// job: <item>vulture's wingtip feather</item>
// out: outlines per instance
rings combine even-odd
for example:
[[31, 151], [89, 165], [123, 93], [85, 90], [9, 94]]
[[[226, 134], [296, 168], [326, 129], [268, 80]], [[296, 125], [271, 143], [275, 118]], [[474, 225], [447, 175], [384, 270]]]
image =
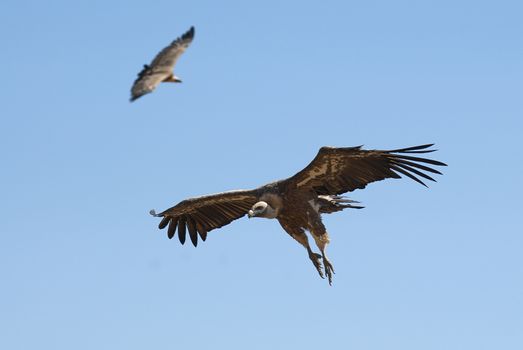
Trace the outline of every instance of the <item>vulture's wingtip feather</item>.
[[154, 209], [151, 209], [149, 212], [149, 214], [155, 217], [159, 217], [161, 215], [158, 215]]

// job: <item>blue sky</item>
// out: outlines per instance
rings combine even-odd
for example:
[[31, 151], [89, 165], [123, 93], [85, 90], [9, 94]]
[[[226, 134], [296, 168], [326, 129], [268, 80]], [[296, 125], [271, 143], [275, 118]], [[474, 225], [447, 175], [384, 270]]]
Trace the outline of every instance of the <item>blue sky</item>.
[[[142, 349], [147, 348], [248, 349], [521, 349], [523, 345], [523, 292], [521, 151], [523, 71], [523, 6], [518, 1], [265, 1], [261, 2], [219, 1], [4, 1], [0, 5], [0, 38], [4, 46], [0, 59], [3, 74], [0, 137], [1, 173], [0, 317], [1, 349]], [[147, 210], [166, 208], [187, 197], [237, 188], [250, 188], [294, 174], [305, 166], [323, 145], [388, 149], [428, 143], [436, 142], [435, 158], [450, 164], [429, 190], [407, 179], [383, 181], [349, 195], [365, 204], [367, 209], [330, 215], [324, 219], [333, 240], [327, 251], [337, 271], [332, 288], [317, 276], [303, 249], [284, 233], [276, 221], [242, 219], [210, 233], [207, 241], [196, 248], [167, 239]], [[130, 105], [129, 88], [142, 65], [193, 24], [197, 35], [175, 70], [185, 83], [164, 86]]]

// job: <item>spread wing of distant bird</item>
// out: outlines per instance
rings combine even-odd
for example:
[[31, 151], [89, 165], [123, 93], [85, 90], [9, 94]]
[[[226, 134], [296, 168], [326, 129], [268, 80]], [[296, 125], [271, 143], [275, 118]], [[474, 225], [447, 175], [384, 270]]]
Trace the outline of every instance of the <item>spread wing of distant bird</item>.
[[[188, 199], [158, 214], [153, 209], [150, 214], [162, 218], [158, 228], [162, 229], [168, 226], [168, 237], [172, 238], [178, 229], [179, 239], [183, 245], [188, 230], [191, 241], [196, 247], [199, 235], [204, 242], [208, 232], [226, 225], [243, 216], [277, 219], [284, 230], [307, 250], [309, 258], [322, 278], [326, 276], [331, 284], [334, 270], [332, 265], [325, 255], [325, 249], [329, 241], [328, 233], [321, 219], [321, 214], [333, 213], [348, 208], [361, 209], [356, 201], [340, 196], [341, 194], [364, 188], [370, 183], [390, 178], [400, 178], [405, 176], [425, 186], [423, 180], [436, 181], [427, 173], [442, 174], [431, 166], [447, 166], [443, 163], [432, 159], [420, 157], [416, 155], [435, 151], [429, 148], [434, 144], [427, 144], [419, 146], [390, 150], [363, 150], [361, 146], [344, 148], [322, 147], [309, 165], [292, 177], [265, 185], [256, 189], [232, 191]], [[309, 245], [306, 231], [310, 232], [322, 255], [314, 253]]]
[[178, 59], [189, 46], [193, 39], [195, 31], [193, 26], [187, 32], [180, 37], [174, 40], [170, 45], [166, 47], [160, 52], [157, 55], [149, 65], [144, 65], [143, 69], [140, 72], [131, 89], [131, 102], [146, 94], [152, 92], [162, 82], [182, 83], [178, 77], [174, 75], [173, 69]]

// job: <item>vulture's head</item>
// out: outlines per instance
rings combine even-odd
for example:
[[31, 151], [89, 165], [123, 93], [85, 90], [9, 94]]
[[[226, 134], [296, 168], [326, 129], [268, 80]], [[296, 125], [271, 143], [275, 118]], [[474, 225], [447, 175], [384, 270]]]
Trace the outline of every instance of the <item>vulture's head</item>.
[[261, 201], [259, 202], [258, 202], [252, 206], [251, 210], [248, 211], [248, 218], [257, 217], [272, 219], [277, 217], [277, 211], [273, 208], [266, 202], [262, 201]]

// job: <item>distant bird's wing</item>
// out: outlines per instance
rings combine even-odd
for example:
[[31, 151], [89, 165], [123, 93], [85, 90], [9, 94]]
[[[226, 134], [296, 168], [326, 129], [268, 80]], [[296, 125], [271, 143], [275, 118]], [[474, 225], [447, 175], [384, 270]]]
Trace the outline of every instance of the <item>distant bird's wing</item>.
[[142, 72], [140, 72], [139, 76], [136, 80], [131, 90], [131, 102], [146, 94], [152, 92], [156, 87], [159, 84], [171, 74], [163, 73], [152, 73], [147, 65]]
[[187, 32], [180, 37], [174, 40], [170, 45], [165, 48], [155, 57], [150, 66], [154, 72], [172, 72], [173, 68], [176, 63], [178, 59], [189, 46], [192, 41], [194, 37], [195, 30], [193, 26]]
[[399, 178], [404, 175], [425, 186], [420, 177], [428, 180], [436, 181], [425, 172], [442, 174], [438, 171], [422, 163], [439, 166], [447, 165], [435, 160], [417, 157], [410, 154], [427, 153], [435, 151], [428, 149], [434, 144], [428, 144], [408, 148], [392, 150], [362, 150], [361, 146], [345, 148], [322, 147], [311, 163], [305, 168], [292, 177], [286, 180], [290, 186], [299, 189], [313, 189], [320, 195], [336, 195], [355, 190], [365, 188], [367, 184], [389, 178]]
[[153, 91], [159, 83], [173, 74], [174, 65], [175, 65], [178, 59], [189, 46], [194, 37], [194, 27], [191, 27], [187, 32], [180, 37], [176, 39], [168, 46], [163, 49], [153, 60], [150, 65], [145, 65], [141, 72], [140, 72], [131, 89], [131, 102], [142, 96]]
[[157, 214], [152, 209], [151, 214], [158, 217], [163, 217], [158, 227], [162, 229], [168, 226], [168, 237], [172, 239], [177, 228], [180, 242], [184, 244], [186, 237], [186, 228], [188, 229], [190, 238], [195, 247], [197, 244], [197, 232], [204, 242], [208, 232], [214, 229], [224, 226], [245, 215], [258, 200], [257, 190], [237, 190], [187, 199], [179, 203], [175, 206]]

